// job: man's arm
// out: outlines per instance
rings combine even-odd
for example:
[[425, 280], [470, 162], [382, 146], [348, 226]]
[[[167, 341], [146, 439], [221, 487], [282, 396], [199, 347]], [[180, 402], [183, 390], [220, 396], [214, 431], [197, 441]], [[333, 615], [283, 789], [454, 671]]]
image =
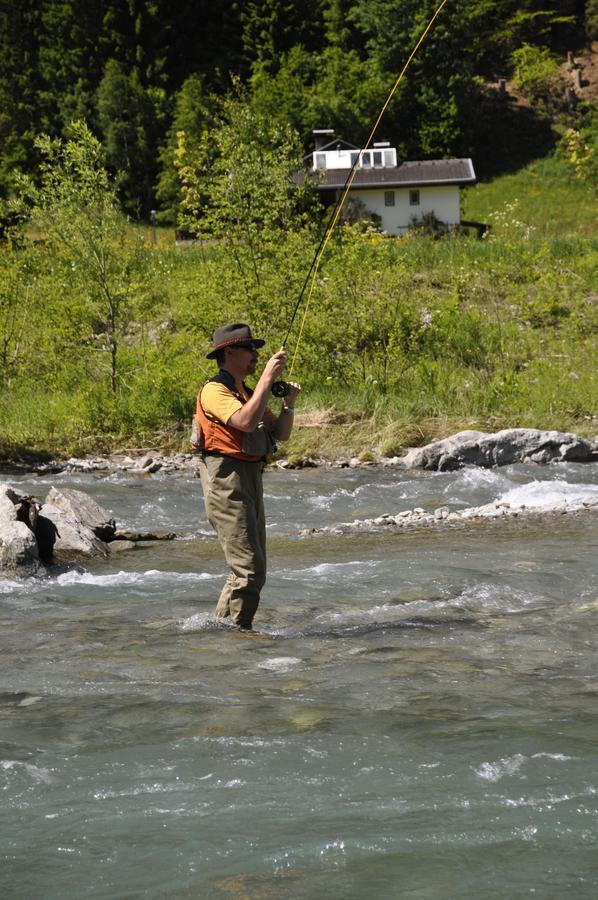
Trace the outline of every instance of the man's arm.
[[227, 424], [243, 432], [251, 432], [255, 430], [264, 416], [272, 385], [276, 379], [284, 370], [286, 359], [286, 351], [282, 349], [269, 359], [259, 379], [252, 396], [247, 402], [230, 417]]

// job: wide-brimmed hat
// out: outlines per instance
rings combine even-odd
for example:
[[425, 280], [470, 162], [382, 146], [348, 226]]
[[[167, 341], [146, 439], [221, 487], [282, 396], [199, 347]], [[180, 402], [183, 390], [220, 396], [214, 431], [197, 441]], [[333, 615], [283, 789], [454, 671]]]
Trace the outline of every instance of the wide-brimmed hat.
[[245, 343], [252, 342], [257, 349], [265, 345], [265, 341], [261, 339], [256, 339], [252, 337], [251, 330], [249, 326], [243, 323], [229, 323], [215, 330], [213, 336], [213, 348], [205, 357], [211, 359], [215, 358], [217, 352], [227, 346], [231, 346], [240, 343]]

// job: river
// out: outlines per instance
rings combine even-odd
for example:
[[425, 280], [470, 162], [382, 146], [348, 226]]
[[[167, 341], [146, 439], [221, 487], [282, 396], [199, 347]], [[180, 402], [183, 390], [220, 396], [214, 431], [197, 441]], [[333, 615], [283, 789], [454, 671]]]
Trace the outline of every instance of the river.
[[256, 620], [257, 636], [239, 636], [214, 623], [211, 614], [224, 574], [222, 559], [203, 512], [199, 482], [190, 474], [150, 476], [76, 474], [9, 478], [15, 485], [42, 498], [51, 485], [81, 488], [113, 512], [120, 528], [173, 528], [183, 539], [143, 545], [109, 560], [60, 569], [49, 578], [0, 580], [2, 651], [0, 658], [0, 893], [3, 898], [58, 900], [125, 898], [388, 898], [595, 898], [598, 894], [598, 578], [598, 516], [589, 512], [398, 533], [297, 536], [298, 531], [418, 507], [460, 509], [515, 495], [534, 504], [551, 497], [598, 492], [597, 465], [560, 464], [431, 474], [379, 468], [269, 471], [265, 477], [269, 540], [269, 578]]

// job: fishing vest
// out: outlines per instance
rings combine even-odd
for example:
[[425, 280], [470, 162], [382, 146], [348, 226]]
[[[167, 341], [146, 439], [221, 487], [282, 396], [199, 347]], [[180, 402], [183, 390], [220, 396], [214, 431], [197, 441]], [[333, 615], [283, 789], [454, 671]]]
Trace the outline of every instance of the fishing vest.
[[[223, 455], [250, 462], [262, 461], [277, 448], [265, 424], [261, 421], [253, 432], [245, 432], [223, 423], [205, 412], [201, 403], [201, 393], [206, 384], [215, 382], [223, 385], [244, 405], [247, 401], [237, 388], [233, 376], [225, 370], [220, 369], [219, 373], [203, 384], [198, 393], [191, 440], [193, 451], [209, 455]], [[254, 393], [243, 385], [245, 391], [250, 396]]]

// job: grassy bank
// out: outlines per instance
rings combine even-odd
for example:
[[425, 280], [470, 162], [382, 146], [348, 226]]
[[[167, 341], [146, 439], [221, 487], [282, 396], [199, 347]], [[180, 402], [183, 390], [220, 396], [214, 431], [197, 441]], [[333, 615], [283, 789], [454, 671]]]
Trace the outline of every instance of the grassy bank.
[[[596, 280], [598, 241], [594, 225], [594, 198], [558, 158], [537, 162], [523, 171], [471, 189], [464, 195], [464, 218], [488, 221], [493, 228], [485, 240], [456, 235], [437, 240], [415, 236], [399, 240], [340, 228], [322, 267], [307, 316], [293, 376], [303, 383], [302, 411], [288, 453], [334, 457], [376, 449], [387, 455], [467, 427], [493, 430], [508, 426], [555, 428], [593, 436], [598, 430], [597, 410], [598, 306]], [[144, 232], [107, 244], [114, 307], [107, 307], [90, 280], [86, 259], [41, 244], [0, 249], [3, 394], [0, 398], [0, 455], [4, 457], [84, 455], [118, 449], [185, 449], [196, 388], [212, 372], [205, 355], [213, 328], [224, 321], [249, 319], [272, 351], [279, 345], [313, 253], [315, 236], [307, 233], [281, 235], [280, 245], [252, 248], [205, 245], [179, 249], [162, 238], [153, 243]], [[294, 352], [297, 326], [287, 346]]]
[[501, 216], [506, 207], [512, 208], [516, 217], [532, 229], [536, 237], [550, 239], [568, 238], [581, 239], [597, 237], [595, 200], [589, 191], [588, 185], [575, 177], [569, 163], [557, 153], [545, 158], [536, 160], [517, 172], [500, 177], [488, 183], [481, 183], [464, 191], [463, 206], [463, 218], [491, 223], [497, 214]]

